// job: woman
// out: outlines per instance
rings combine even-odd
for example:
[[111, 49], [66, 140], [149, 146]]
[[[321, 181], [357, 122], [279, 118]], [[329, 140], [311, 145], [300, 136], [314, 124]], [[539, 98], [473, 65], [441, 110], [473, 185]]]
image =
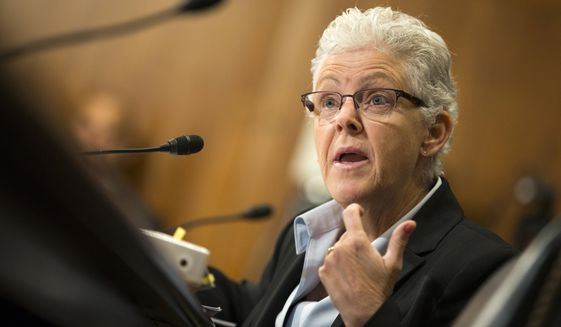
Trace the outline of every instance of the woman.
[[449, 147], [450, 137], [457, 118], [456, 88], [450, 72], [450, 54], [442, 38], [430, 30], [419, 20], [388, 8], [376, 8], [363, 12], [350, 8], [330, 24], [324, 32], [312, 63], [313, 91], [302, 95], [302, 102], [314, 121], [316, 151], [323, 178], [333, 200], [300, 215], [281, 234], [274, 253], [259, 285], [233, 283], [218, 273], [218, 289], [201, 295], [202, 304], [222, 305], [224, 310], [223, 318], [250, 326], [383, 326], [406, 325], [444, 326], [451, 323], [476, 289], [496, 268], [513, 255], [512, 249], [495, 235], [467, 221], [447, 182], [443, 177], [439, 158]]

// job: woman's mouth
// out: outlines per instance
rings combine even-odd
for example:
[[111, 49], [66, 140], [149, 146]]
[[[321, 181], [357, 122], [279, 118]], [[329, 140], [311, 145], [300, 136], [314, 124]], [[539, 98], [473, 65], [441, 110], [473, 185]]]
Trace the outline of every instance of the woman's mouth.
[[342, 149], [338, 151], [334, 161], [336, 166], [347, 168], [354, 168], [359, 166], [367, 162], [369, 158], [365, 154], [358, 150], [354, 149]]
[[348, 163], [357, 162], [365, 160], [367, 160], [367, 157], [357, 153], [343, 153], [337, 158], [337, 162], [344, 163]]

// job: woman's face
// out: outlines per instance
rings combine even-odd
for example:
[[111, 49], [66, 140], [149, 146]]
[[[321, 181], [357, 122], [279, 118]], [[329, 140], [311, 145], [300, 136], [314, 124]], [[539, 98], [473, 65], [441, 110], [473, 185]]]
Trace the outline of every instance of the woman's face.
[[[331, 123], [322, 122], [315, 118], [315, 141], [318, 160], [325, 184], [332, 197], [344, 207], [353, 202], [367, 204], [378, 201], [398, 201], [418, 190], [421, 171], [421, 146], [428, 132], [423, 120], [422, 112], [406, 99], [400, 97], [394, 110], [374, 120], [365, 119], [355, 109], [351, 99], [346, 98], [340, 111]], [[353, 94], [359, 90], [370, 88], [389, 88], [398, 89], [414, 94], [411, 90], [406, 89], [407, 84], [398, 61], [376, 50], [370, 49], [361, 49], [332, 54], [325, 59], [317, 73], [315, 91], [334, 91], [344, 94]]]

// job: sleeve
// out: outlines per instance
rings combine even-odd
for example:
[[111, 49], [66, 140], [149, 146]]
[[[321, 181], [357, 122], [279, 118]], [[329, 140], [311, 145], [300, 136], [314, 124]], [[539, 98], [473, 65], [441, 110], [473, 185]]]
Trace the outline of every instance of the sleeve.
[[239, 323], [247, 316], [252, 307], [252, 304], [256, 303], [259, 295], [259, 284], [253, 283], [246, 281], [237, 282], [230, 279], [216, 268], [210, 267], [209, 270], [215, 277], [215, 287], [211, 289], [198, 291], [196, 295], [201, 304], [212, 306], [219, 307], [223, 310], [217, 316], [217, 318]]

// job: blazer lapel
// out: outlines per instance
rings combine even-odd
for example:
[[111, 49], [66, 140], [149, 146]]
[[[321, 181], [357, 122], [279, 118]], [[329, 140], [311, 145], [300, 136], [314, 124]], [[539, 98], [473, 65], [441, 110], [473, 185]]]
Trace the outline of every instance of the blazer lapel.
[[273, 278], [269, 287], [270, 289], [264, 298], [260, 300], [256, 307], [252, 312], [251, 316], [244, 322], [243, 326], [273, 326], [277, 315], [282, 309], [289, 296], [300, 280], [304, 261], [304, 254], [296, 256], [286, 267], [281, 268], [278, 277]]
[[417, 229], [412, 235], [404, 253], [403, 269], [397, 282], [395, 288], [397, 288], [425, 261], [424, 257], [435, 249], [441, 241], [452, 228], [462, 220], [463, 212], [456, 200], [446, 180], [442, 178], [443, 183], [433, 196], [419, 211], [415, 216], [414, 220], [417, 222]]
[[398, 288], [415, 270], [418, 267], [426, 260], [409, 249], [406, 249], [404, 253], [402, 270], [394, 288]]

